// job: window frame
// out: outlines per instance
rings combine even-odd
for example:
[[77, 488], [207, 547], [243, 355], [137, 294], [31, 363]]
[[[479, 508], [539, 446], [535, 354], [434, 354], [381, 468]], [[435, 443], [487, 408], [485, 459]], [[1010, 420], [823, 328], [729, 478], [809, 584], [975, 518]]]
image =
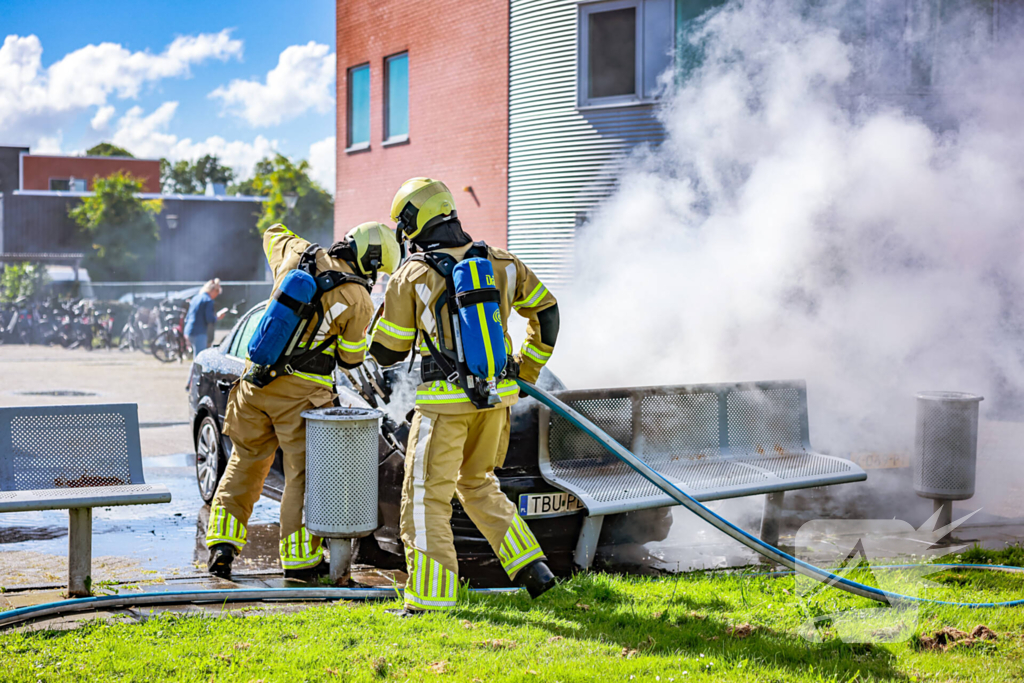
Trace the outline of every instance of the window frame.
[[410, 125], [409, 88], [409, 51], [405, 50], [385, 57], [383, 61], [383, 146], [390, 146], [409, 142], [409, 132], [399, 135], [392, 135], [389, 129], [390, 107], [390, 62], [403, 56], [406, 60], [406, 111], [407, 129]]
[[[371, 146], [372, 132], [372, 87], [370, 62], [365, 62], [347, 67], [346, 74], [346, 143], [345, 152], [349, 153], [369, 150]], [[368, 109], [367, 116], [367, 138], [364, 142], [354, 143], [352, 139], [353, 107], [353, 81], [352, 76], [355, 71], [365, 68], [367, 72], [367, 105]]]
[[[644, 86], [643, 76], [645, 51], [644, 38], [644, 0], [604, 0], [606, 1], [580, 3], [578, 14], [578, 37], [579, 41], [577, 75], [577, 108], [589, 108], [612, 107], [647, 103], [643, 96]], [[590, 40], [588, 27], [589, 17], [594, 14], [634, 7], [635, 13], [635, 21], [634, 90], [633, 94], [593, 98], [589, 96], [588, 79]]]

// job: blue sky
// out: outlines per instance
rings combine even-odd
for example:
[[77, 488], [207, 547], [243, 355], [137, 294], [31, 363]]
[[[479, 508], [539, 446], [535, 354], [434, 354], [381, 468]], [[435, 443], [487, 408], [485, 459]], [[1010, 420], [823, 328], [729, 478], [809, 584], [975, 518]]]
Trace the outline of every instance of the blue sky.
[[245, 175], [254, 161], [274, 148], [296, 158], [310, 158], [318, 178], [333, 190], [334, 83], [335, 4], [330, 0], [306, 0], [290, 3], [249, 0], [245, 2], [143, 2], [75, 0], [0, 1], [0, 145], [27, 145], [38, 151], [78, 153], [101, 140], [120, 142], [136, 155], [187, 158], [214, 151]]

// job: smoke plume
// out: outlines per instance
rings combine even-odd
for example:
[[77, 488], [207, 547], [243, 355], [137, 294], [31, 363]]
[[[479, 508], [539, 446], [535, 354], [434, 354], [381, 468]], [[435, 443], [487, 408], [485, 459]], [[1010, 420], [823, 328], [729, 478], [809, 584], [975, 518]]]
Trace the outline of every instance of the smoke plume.
[[1024, 34], [999, 2], [986, 14], [906, 0], [806, 3], [742, 0], [705, 15], [688, 35], [685, 50], [700, 61], [672, 90], [659, 114], [668, 134], [662, 146], [635, 154], [615, 193], [579, 232], [575, 285], [562, 295], [563, 331], [555, 369], [571, 387], [638, 385], [802, 378], [808, 381], [812, 436], [817, 448], [834, 453], [880, 449], [905, 450], [913, 433], [914, 392], [927, 389], [971, 391], [987, 396], [983, 410], [1014, 412], [1013, 388], [1023, 386], [1024, 204]]

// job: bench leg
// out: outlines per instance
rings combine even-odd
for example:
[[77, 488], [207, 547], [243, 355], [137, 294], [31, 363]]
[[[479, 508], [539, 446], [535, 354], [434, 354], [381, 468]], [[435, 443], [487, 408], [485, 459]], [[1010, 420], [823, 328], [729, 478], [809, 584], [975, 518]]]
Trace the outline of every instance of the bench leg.
[[603, 525], [604, 515], [588, 516], [584, 518], [583, 524], [575, 551], [574, 558], [575, 565], [583, 569], [589, 569], [594, 559], [600, 534]]
[[765, 494], [763, 513], [760, 532], [760, 539], [766, 543], [773, 546], [777, 546], [779, 538], [779, 530], [784, 497], [784, 491]]
[[70, 597], [82, 597], [90, 595], [91, 581], [91, 508], [71, 508], [69, 512], [69, 535], [68, 558], [69, 563], [68, 584], [68, 591]]

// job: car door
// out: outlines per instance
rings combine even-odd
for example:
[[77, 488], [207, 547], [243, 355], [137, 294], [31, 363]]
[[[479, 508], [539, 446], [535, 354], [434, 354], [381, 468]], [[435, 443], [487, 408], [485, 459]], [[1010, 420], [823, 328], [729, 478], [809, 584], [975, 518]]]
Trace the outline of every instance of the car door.
[[212, 392], [222, 424], [231, 387], [241, 376], [244, 371], [248, 344], [256, 330], [262, 317], [266, 304], [262, 303], [250, 310], [235, 328], [234, 334], [221, 343], [224, 345], [223, 362], [211, 372], [211, 378], [216, 384], [217, 391]]

